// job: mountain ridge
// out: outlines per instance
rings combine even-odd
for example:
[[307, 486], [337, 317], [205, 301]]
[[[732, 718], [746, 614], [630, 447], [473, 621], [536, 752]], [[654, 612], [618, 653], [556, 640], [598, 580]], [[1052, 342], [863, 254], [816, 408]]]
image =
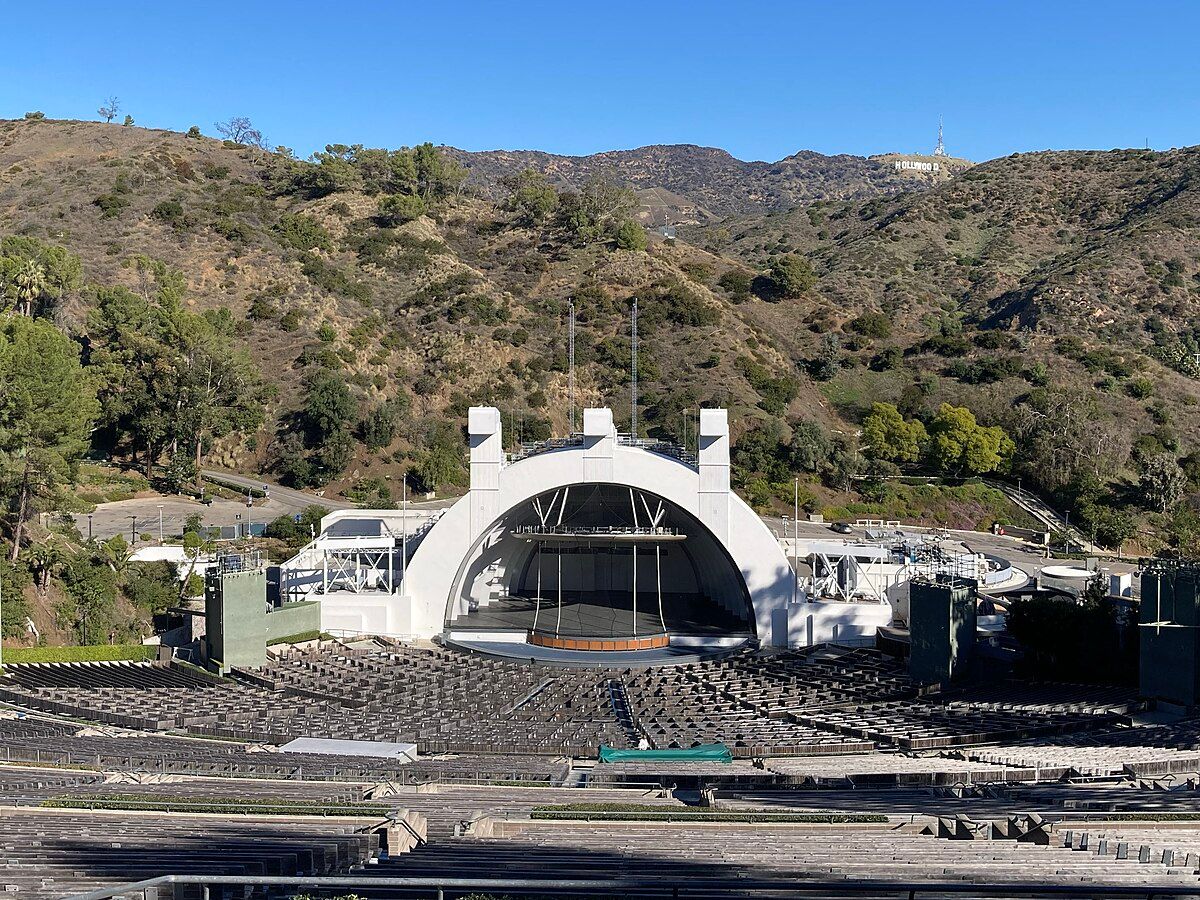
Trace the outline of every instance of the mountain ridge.
[[714, 221], [732, 215], [759, 214], [786, 209], [804, 202], [829, 199], [862, 199], [883, 194], [925, 189], [973, 166], [969, 161], [938, 156], [939, 174], [898, 170], [889, 164], [893, 158], [929, 158], [914, 154], [881, 154], [868, 157], [849, 154], [828, 155], [803, 149], [774, 162], [741, 160], [721, 148], [690, 144], [654, 144], [636, 148], [575, 156], [535, 150], [466, 151], [450, 147], [444, 149], [469, 170], [468, 183], [489, 199], [502, 195], [502, 182], [529, 168], [546, 175], [556, 187], [577, 190], [591, 177], [611, 177], [630, 185], [642, 195], [658, 188], [687, 199], [692, 207], [669, 203], [659, 216], [651, 212], [643, 217], [649, 224], [691, 224]]

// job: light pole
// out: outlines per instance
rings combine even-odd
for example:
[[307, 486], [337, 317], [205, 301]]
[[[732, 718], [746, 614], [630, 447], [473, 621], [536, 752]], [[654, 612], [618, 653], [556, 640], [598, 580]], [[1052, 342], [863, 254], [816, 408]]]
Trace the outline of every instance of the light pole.
[[159, 504], [157, 505], [159, 516], [159, 521], [158, 525], [159, 537], [158, 537], [160, 546], [164, 543], [163, 528], [163, 504]]
[[136, 530], [136, 515], [131, 515], [131, 539], [130, 543], [132, 547], [136, 542], [137, 537]]
[[794, 500], [793, 523], [793, 543], [792, 547], [793, 571], [793, 601], [798, 602], [799, 598], [798, 567], [798, 476], [794, 478]]
[[404, 595], [406, 591], [406, 586], [405, 582], [406, 576], [407, 536], [407, 469], [402, 476], [402, 552], [401, 575], [401, 594]]
[[87, 514], [88, 524], [88, 542], [91, 543], [93, 539], [93, 514]]

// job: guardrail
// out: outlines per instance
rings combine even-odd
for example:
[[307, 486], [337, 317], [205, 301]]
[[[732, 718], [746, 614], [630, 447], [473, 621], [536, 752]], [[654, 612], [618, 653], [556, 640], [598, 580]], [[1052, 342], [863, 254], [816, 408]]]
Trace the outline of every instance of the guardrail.
[[788, 881], [731, 877], [727, 879], [689, 879], [682, 882], [669, 876], [659, 879], [540, 879], [314, 876], [230, 876], [168, 875], [70, 896], [66, 900], [100, 900], [141, 895], [142, 900], [157, 898], [160, 888], [177, 885], [197, 885], [205, 898], [235, 895], [234, 888], [284, 888], [333, 896], [347, 893], [347, 889], [364, 891], [371, 896], [411, 896], [443, 899], [448, 892], [457, 896], [498, 891], [522, 896], [720, 898], [757, 891], [769, 892], [771, 897], [904, 897], [910, 900], [941, 895], [961, 895], [992, 898], [1033, 897], [1091, 897], [1152, 898], [1195, 897], [1196, 885], [1146, 882], [1138, 885], [1086, 884], [1049, 884], [1029, 882], [987, 883], [964, 881], [918, 883], [883, 881]]

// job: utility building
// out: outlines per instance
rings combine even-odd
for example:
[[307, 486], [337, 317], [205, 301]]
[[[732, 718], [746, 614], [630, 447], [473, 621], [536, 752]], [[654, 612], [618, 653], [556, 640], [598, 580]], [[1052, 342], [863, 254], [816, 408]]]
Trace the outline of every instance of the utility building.
[[320, 603], [307, 601], [288, 603], [273, 608], [268, 605], [265, 567], [257, 554], [223, 555], [206, 576], [205, 601], [206, 634], [202, 641], [205, 665], [224, 673], [232, 667], [259, 666], [266, 664], [266, 650], [268, 643], [289, 637], [318, 632], [320, 625]]
[[1141, 577], [1139, 685], [1142, 696], [1190, 707], [1200, 702], [1200, 561], [1184, 562], [1173, 560], [1153, 560], [1146, 564]]
[[909, 622], [911, 649], [909, 664], [910, 677], [924, 683], [947, 683], [967, 677], [974, 657], [977, 617], [977, 590], [975, 581], [950, 575], [939, 574], [931, 578], [918, 578], [910, 581]]

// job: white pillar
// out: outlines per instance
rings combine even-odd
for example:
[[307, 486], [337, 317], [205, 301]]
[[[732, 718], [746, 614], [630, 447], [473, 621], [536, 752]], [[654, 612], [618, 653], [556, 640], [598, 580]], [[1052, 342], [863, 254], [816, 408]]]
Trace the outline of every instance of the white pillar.
[[583, 425], [584, 444], [583, 453], [584, 470], [582, 479], [586, 482], [597, 482], [610, 483], [614, 481], [614, 459], [616, 443], [616, 431], [611, 410], [606, 408], [594, 408], [584, 410]]
[[730, 445], [727, 409], [701, 409], [700, 414], [700, 426], [698, 446], [699, 476], [699, 519], [724, 545], [728, 546], [729, 538], [730, 472]]
[[500, 472], [503, 461], [503, 449], [501, 416], [499, 410], [493, 407], [471, 407], [468, 414], [468, 428], [470, 444], [470, 537], [472, 542], [479, 538], [500, 514]]

